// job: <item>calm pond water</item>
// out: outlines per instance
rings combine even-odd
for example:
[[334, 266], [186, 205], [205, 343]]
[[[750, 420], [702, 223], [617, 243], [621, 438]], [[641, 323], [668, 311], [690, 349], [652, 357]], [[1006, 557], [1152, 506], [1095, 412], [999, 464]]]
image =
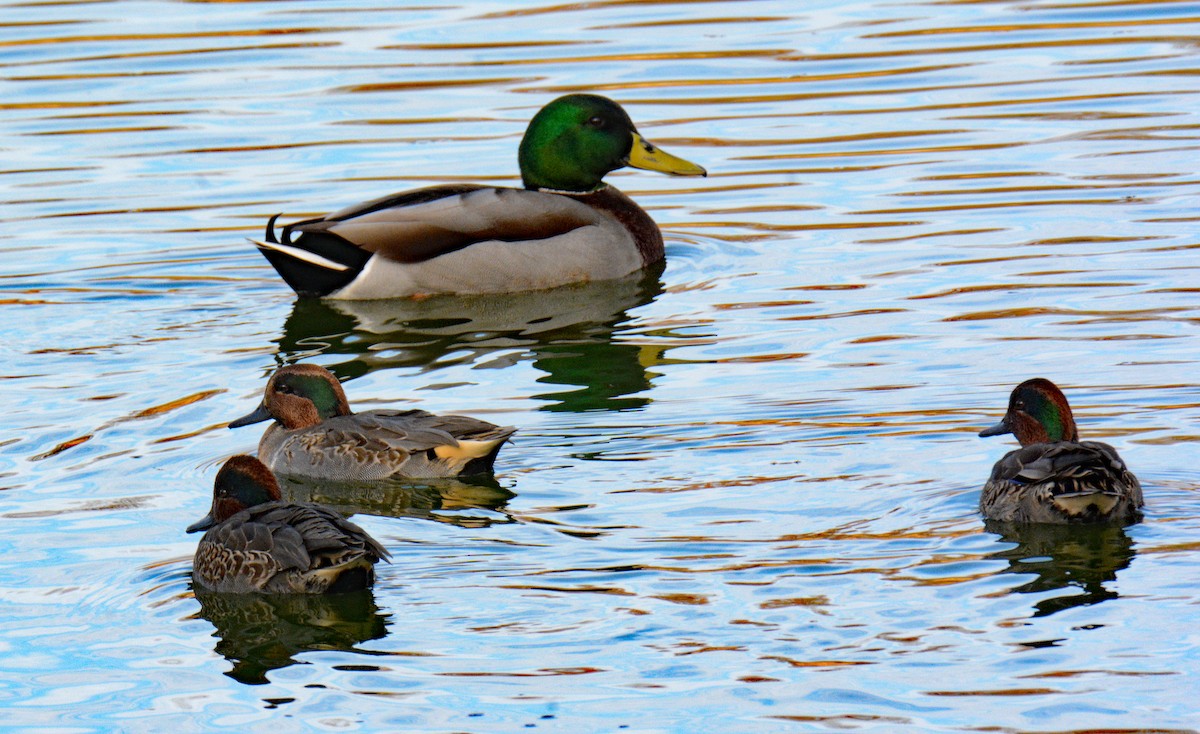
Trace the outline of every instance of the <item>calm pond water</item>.
[[[64, 732], [287, 728], [419, 732], [1121, 731], [1193, 731], [1200, 720], [1200, 468], [1200, 284], [1196, 163], [1200, 140], [1200, 9], [1194, 3], [1146, 0], [1015, 2], [496, 2], [276, 2], [9, 2], [0, 13], [3, 365], [5, 429], [0, 434], [0, 726]], [[666, 270], [620, 282], [514, 297], [361, 304], [298, 302], [249, 244], [270, 214], [313, 215], [407, 187], [452, 180], [517, 183], [516, 146], [528, 117], [550, 98], [569, 91], [595, 91], [622, 101], [647, 137], [710, 169], [703, 181], [624, 170], [610, 177], [661, 222], [669, 244]], [[352, 404], [463, 411], [522, 429], [488, 481], [376, 487], [349, 494], [299, 484], [288, 491], [339, 505], [394, 552], [373, 594], [326, 600], [231, 600], [194, 594], [188, 578], [196, 539], [182, 530], [207, 510], [214, 472], [227, 455], [254, 450], [259, 432], [223, 428], [254, 405], [272, 368], [292, 360], [325, 364], [346, 381]], [[974, 511], [980, 485], [1012, 439], [975, 437], [1002, 413], [1012, 386], [1037, 375], [1064, 386], [1085, 436], [1113, 442], [1144, 482], [1147, 519], [1131, 528], [1008, 534], [988, 530]]]

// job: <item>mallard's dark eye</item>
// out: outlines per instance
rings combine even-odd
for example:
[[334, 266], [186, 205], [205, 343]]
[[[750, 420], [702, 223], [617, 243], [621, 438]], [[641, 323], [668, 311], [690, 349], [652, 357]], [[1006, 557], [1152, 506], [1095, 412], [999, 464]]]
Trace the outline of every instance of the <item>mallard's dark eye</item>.
[[592, 127], [599, 129], [603, 129], [607, 125], [607, 121], [602, 117], [597, 115], [592, 117], [588, 120], [586, 124]]

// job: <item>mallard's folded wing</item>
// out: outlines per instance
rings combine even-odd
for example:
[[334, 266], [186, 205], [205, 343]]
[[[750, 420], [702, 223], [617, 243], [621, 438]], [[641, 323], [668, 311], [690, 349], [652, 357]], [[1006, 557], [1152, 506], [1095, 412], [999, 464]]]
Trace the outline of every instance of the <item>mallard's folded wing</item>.
[[[340, 211], [322, 218], [298, 223], [284, 228], [282, 244], [317, 252], [348, 267], [357, 267], [363, 253], [380, 255], [390, 261], [401, 263], [421, 262], [486, 241], [517, 242], [545, 240], [599, 222], [598, 215], [593, 209], [571, 198], [542, 192], [503, 188], [458, 186], [423, 189], [393, 196]], [[350, 258], [342, 257], [347, 244], [360, 251]]]

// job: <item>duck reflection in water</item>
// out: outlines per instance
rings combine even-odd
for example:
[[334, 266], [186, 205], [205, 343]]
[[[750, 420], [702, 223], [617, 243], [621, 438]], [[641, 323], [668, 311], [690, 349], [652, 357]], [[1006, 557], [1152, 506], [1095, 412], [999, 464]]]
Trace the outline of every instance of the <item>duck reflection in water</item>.
[[201, 607], [198, 615], [214, 625], [216, 639], [215, 651], [234, 665], [225, 675], [245, 684], [256, 685], [268, 683], [267, 673], [299, 662], [293, 657], [308, 650], [337, 650], [371, 654], [355, 647], [363, 642], [386, 636], [388, 616], [381, 614], [369, 589], [331, 595], [282, 595], [226, 594], [209, 591], [197, 585], [193, 588]]
[[[289, 502], [312, 502], [328, 507], [344, 515], [365, 514], [394, 517], [412, 517], [446, 523], [462, 527], [479, 528], [515, 522], [503, 509], [516, 494], [502, 487], [491, 475], [478, 475], [466, 478], [400, 479], [355, 483], [333, 483], [289, 477], [279, 478], [281, 496]], [[473, 509], [488, 510], [486, 514], [466, 512]]]
[[348, 360], [327, 366], [344, 381], [382, 368], [419, 367], [432, 371], [443, 365], [492, 361], [496, 366], [528, 360], [545, 374], [537, 382], [573, 388], [535, 396], [549, 402], [542, 410], [572, 412], [635, 409], [647, 404], [652, 375], [643, 363], [647, 353], [638, 345], [614, 341], [614, 335], [630, 318], [628, 311], [653, 301], [661, 292], [662, 265], [624, 278], [580, 284], [534, 292], [376, 301], [335, 301], [298, 298], [278, 340], [281, 362], [291, 362], [318, 354], [347, 356]]
[[[990, 558], [1007, 560], [1011, 565], [1001, 573], [1033, 575], [1033, 579], [1013, 588], [1012, 592], [1038, 594], [1043, 597], [1034, 604], [1034, 617], [1043, 617], [1071, 608], [1097, 604], [1120, 596], [1104, 584], [1115, 581], [1118, 572], [1128, 567], [1135, 555], [1134, 544], [1123, 527], [1108, 525], [1069, 525], [1004, 523], [990, 520], [985, 523], [987, 531], [999, 534], [1004, 542], [1015, 543], [1016, 547], [990, 554]], [[1052, 596], [1046, 593], [1062, 589], [1068, 593]]]

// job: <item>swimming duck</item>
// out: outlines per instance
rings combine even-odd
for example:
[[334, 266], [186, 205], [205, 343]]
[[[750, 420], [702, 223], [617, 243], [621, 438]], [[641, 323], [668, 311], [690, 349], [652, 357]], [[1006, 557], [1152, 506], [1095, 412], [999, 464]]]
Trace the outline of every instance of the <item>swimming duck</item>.
[[685, 176], [706, 175], [705, 168], [669, 154], [641, 137], [626, 112], [614, 101], [597, 95], [571, 94], [550, 102], [533, 117], [519, 146], [519, 163], [524, 189], [467, 184], [434, 186], [398, 193], [284, 227], [277, 238], [274, 217], [267, 224], [264, 241], [254, 243], [298, 295], [347, 299], [379, 299], [447, 293], [493, 293], [543, 289], [574, 282], [615, 279], [660, 261], [665, 257], [661, 233], [652, 218], [627, 196], [601, 180], [608, 172], [626, 166]]
[[344, 482], [377, 480], [392, 477], [427, 478], [465, 475], [490, 471], [499, 450], [517, 429], [458, 415], [437, 415], [421, 410], [373, 410], [352, 414], [340, 382], [327, 369], [313, 364], [297, 364], [279, 368], [268, 381], [263, 401], [255, 411], [229, 424], [230, 429], [274, 418], [259, 442], [258, 457], [277, 474]]
[[207, 531], [200, 541], [194, 557], [193, 580], [211, 591], [230, 593], [333, 593], [364, 589], [374, 582], [374, 564], [390, 554], [362, 529], [330, 509], [316, 504], [282, 502], [276, 478], [264, 464], [251, 456], [233, 456], [220, 468], [214, 483], [212, 508], [207, 516], [187, 528], [187, 532]]
[[1139, 508], [1144, 504], [1141, 486], [1112, 446], [1100, 442], [1079, 440], [1072, 412], [1062, 391], [1047, 379], [1035, 378], [1021, 383], [1012, 392], [1006, 414], [1000, 423], [979, 433], [983, 437], [1013, 433], [1022, 447], [1010, 452], [997, 462], [981, 494], [980, 509], [987, 519], [1027, 523], [1134, 522], [1140, 518]]

